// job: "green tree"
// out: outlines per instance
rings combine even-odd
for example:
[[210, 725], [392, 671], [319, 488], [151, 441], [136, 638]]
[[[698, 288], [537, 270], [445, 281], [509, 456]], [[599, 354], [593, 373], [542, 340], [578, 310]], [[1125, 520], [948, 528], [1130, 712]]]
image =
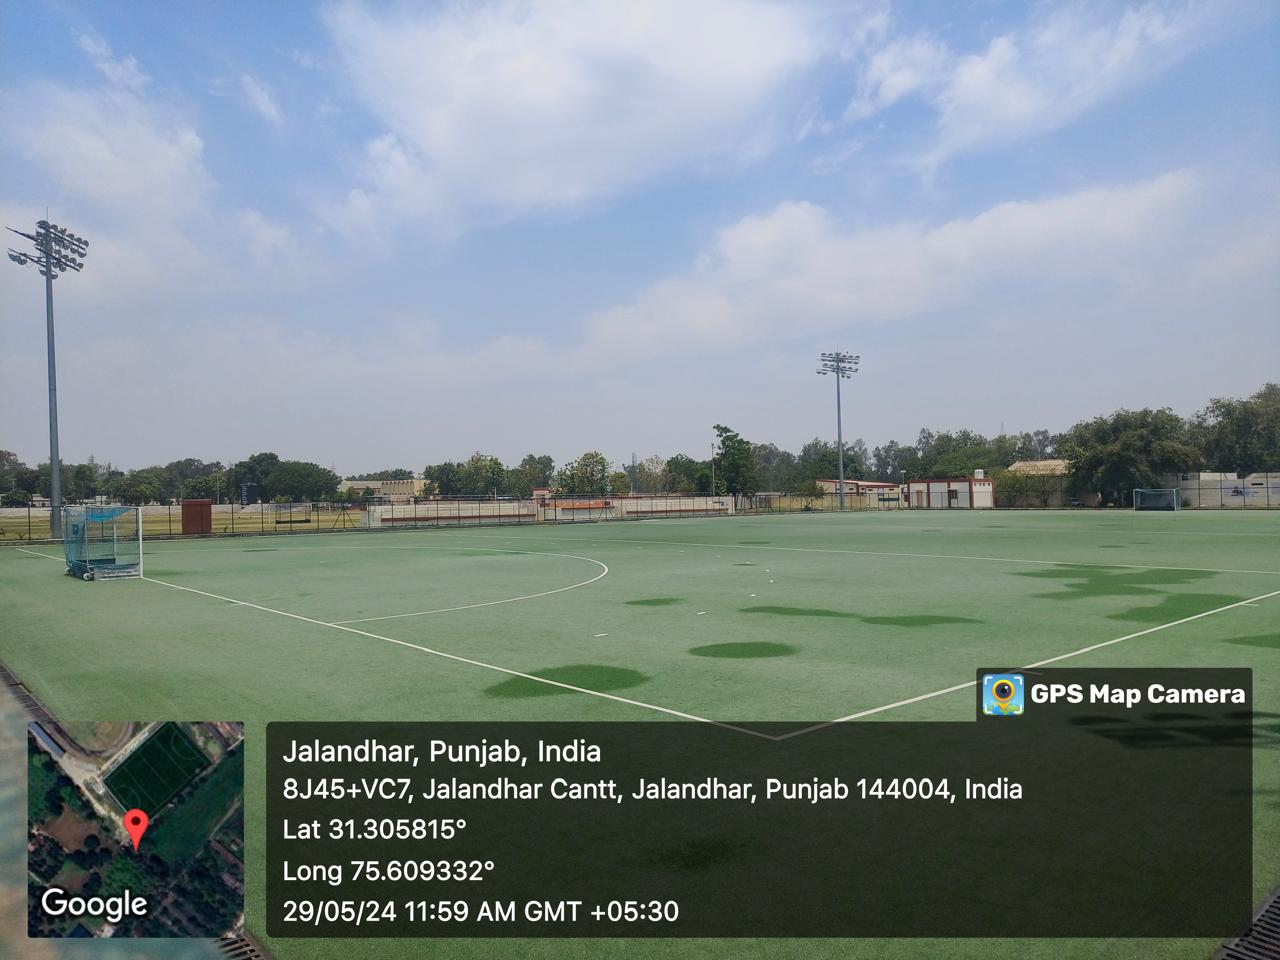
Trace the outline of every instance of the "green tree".
[[667, 468], [667, 462], [662, 456], [655, 454], [639, 462], [634, 468], [634, 479], [636, 492], [646, 494], [656, 494], [668, 492], [672, 483]]
[[1280, 384], [1268, 383], [1247, 399], [1214, 398], [1195, 417], [1192, 424], [1192, 437], [1203, 453], [1207, 468], [1216, 472], [1247, 474], [1265, 471], [1280, 471]]
[[7, 507], [24, 507], [30, 505], [32, 498], [32, 494], [25, 490], [15, 489], [5, 491], [0, 497], [0, 506]]
[[225, 473], [219, 473], [193, 477], [184, 481], [180, 494], [183, 499], [219, 499], [227, 490]]
[[335, 496], [340, 479], [334, 471], [311, 462], [283, 460], [277, 462], [266, 477], [263, 487], [264, 496], [278, 502], [294, 502], [327, 501]]
[[519, 465], [508, 470], [506, 483], [508, 494], [518, 497], [530, 497], [534, 488], [548, 488], [552, 486], [554, 475], [554, 461], [552, 456], [528, 454], [521, 461]]
[[257, 488], [257, 494], [250, 490], [250, 502], [256, 502], [256, 497], [266, 497], [267, 479], [270, 474], [281, 461], [277, 454], [263, 451], [233, 465], [229, 470], [233, 496], [239, 498], [247, 484]]
[[463, 495], [463, 464], [447, 461], [442, 463], [425, 467], [423, 474], [429, 488], [438, 496], [447, 498]]
[[[815, 438], [804, 445], [796, 461], [795, 471], [800, 481], [834, 479], [838, 476], [838, 453], [837, 444]], [[865, 443], [859, 439], [845, 445], [844, 465], [846, 480], [866, 477], [868, 456]]]
[[554, 493], [559, 496], [595, 496], [607, 494], [610, 489], [610, 462], [599, 451], [590, 451], [563, 467], [556, 475]]
[[1063, 450], [1069, 463], [1070, 478], [1078, 489], [1099, 492], [1105, 501], [1123, 505], [1130, 503], [1133, 488], [1164, 486], [1172, 475], [1197, 468], [1201, 460], [1201, 452], [1190, 443], [1187, 424], [1167, 407], [1158, 410], [1118, 411], [1109, 416], [1078, 423], [1064, 437]]
[[189, 480], [205, 477], [221, 473], [224, 468], [220, 462], [208, 462], [195, 458], [186, 458], [168, 463], [164, 468], [166, 493], [171, 497], [177, 497], [183, 489], [185, 483]]
[[497, 457], [477, 452], [462, 465], [460, 480], [463, 494], [467, 496], [484, 497], [494, 497], [506, 494], [507, 470]]
[[796, 462], [795, 455], [770, 443], [752, 444], [752, 452], [755, 463], [755, 470], [759, 486], [766, 491], [782, 491], [795, 468]]
[[756, 462], [752, 444], [730, 428], [717, 423], [713, 428], [718, 437], [717, 452], [718, 467], [717, 480], [723, 478], [726, 493], [748, 495], [754, 494], [760, 488]]
[[609, 474], [609, 484], [610, 492], [616, 496], [626, 496], [630, 493], [631, 485], [631, 479], [626, 471], [616, 471]]
[[154, 466], [131, 471], [114, 479], [110, 484], [109, 495], [117, 502], [134, 505], [167, 502], [168, 498], [166, 493], [164, 467]]
[[669, 492], [688, 494], [698, 492], [710, 492], [710, 470], [708, 462], [695, 460], [683, 454], [677, 454], [666, 460], [665, 471], [669, 479]]
[[19, 470], [26, 469], [26, 465], [12, 451], [0, 450], [0, 486], [9, 487]]

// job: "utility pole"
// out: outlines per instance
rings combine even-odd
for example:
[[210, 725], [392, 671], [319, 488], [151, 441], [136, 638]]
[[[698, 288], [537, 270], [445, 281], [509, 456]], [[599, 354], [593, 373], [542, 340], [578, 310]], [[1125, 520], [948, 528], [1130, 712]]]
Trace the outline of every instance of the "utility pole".
[[39, 220], [36, 225], [36, 233], [32, 234], [9, 227], [10, 231], [27, 239], [34, 244], [37, 252], [33, 255], [10, 248], [8, 252], [9, 260], [21, 266], [34, 263], [45, 280], [50, 451], [51, 516], [50, 527], [52, 539], [62, 539], [62, 517], [61, 468], [58, 439], [53, 293], [53, 279], [68, 269], [78, 273], [83, 267], [88, 245], [88, 241], [47, 220]]
[[838, 476], [839, 510], [843, 512], [845, 508], [845, 492], [842, 423], [841, 380], [851, 378], [853, 374], [859, 372], [860, 356], [837, 351], [821, 353], [819, 360], [820, 365], [816, 372], [820, 375], [835, 374], [836, 392], [837, 420]]

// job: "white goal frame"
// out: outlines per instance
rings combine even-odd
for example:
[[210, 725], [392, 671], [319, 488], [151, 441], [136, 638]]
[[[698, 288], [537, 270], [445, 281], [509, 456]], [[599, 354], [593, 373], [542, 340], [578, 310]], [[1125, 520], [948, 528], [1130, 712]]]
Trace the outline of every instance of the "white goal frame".
[[[1132, 493], [1133, 511], [1148, 510], [1161, 510], [1170, 509], [1175, 512], [1180, 510], [1180, 491], [1175, 488], [1135, 488]], [[1158, 507], [1140, 507], [1140, 502], [1142, 494], [1171, 494], [1172, 508]]]

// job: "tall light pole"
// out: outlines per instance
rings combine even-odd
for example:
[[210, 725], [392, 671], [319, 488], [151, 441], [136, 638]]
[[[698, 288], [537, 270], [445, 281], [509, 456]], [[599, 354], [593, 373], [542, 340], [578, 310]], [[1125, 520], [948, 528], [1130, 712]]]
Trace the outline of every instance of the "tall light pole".
[[8, 259], [21, 266], [34, 263], [45, 280], [49, 411], [51, 503], [50, 529], [52, 538], [59, 539], [62, 535], [61, 511], [62, 505], [60, 463], [58, 440], [53, 295], [53, 281], [58, 275], [67, 271], [79, 272], [84, 266], [84, 258], [87, 254], [88, 241], [46, 220], [39, 220], [36, 225], [36, 233], [32, 234], [9, 227], [10, 231], [31, 241], [37, 250], [34, 255], [9, 248]]
[[819, 360], [820, 365], [816, 372], [820, 375], [835, 374], [836, 382], [838, 457], [838, 479], [839, 511], [845, 511], [845, 493], [842, 424], [841, 395], [841, 380], [851, 378], [858, 370], [860, 356], [837, 351], [821, 353]]

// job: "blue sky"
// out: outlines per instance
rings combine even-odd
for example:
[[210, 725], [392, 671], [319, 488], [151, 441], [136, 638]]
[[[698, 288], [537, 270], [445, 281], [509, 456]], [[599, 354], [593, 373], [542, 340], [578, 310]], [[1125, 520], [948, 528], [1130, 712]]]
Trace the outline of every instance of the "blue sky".
[[[6, 4], [0, 17], [0, 208], [6, 225], [27, 226], [44, 214], [91, 239], [87, 270], [56, 284], [63, 458], [140, 466], [187, 456], [233, 460], [265, 448], [349, 472], [493, 453], [510, 462], [531, 451], [566, 460], [594, 447], [614, 459], [709, 450], [713, 422], [792, 449], [834, 429], [830, 381], [814, 376], [815, 354], [836, 347], [862, 353], [865, 365], [846, 396], [846, 427], [869, 444], [912, 439], [919, 428], [1056, 429], [1121, 406], [1167, 405], [1187, 415], [1210, 396], [1247, 394], [1280, 374], [1280, 17], [1272, 4], [751, 3], [747, 2], [372, 4], [351, 1], [314, 5]], [[0, 270], [0, 444], [32, 462], [46, 457], [42, 286], [34, 270]]]

